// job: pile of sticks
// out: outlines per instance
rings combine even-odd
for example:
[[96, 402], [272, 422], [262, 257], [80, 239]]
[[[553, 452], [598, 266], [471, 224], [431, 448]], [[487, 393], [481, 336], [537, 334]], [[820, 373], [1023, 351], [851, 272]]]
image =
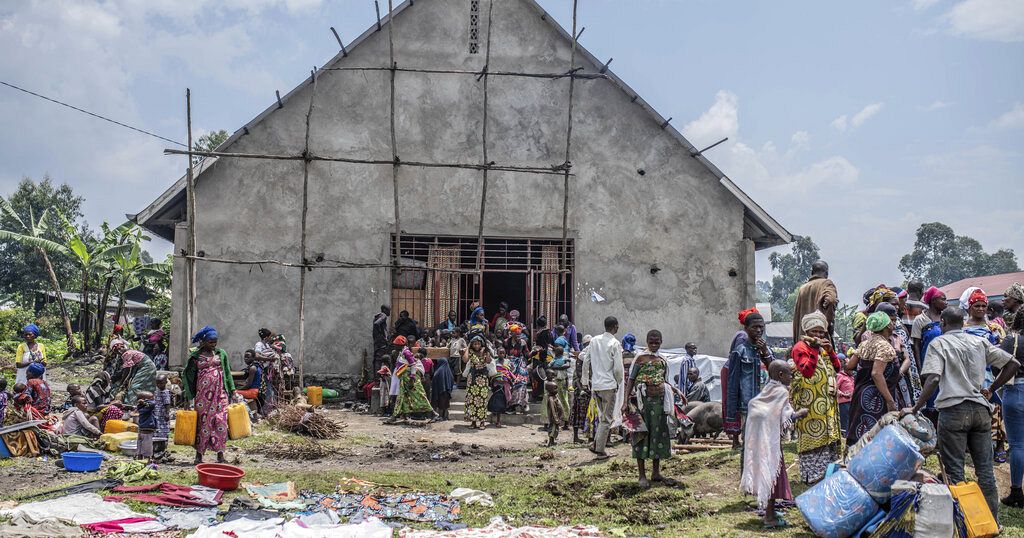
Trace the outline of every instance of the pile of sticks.
[[342, 425], [320, 413], [316, 413], [312, 406], [302, 404], [286, 406], [280, 408], [274, 419], [275, 424], [278, 429], [289, 432], [309, 435], [318, 439], [333, 439], [339, 437], [342, 429]]

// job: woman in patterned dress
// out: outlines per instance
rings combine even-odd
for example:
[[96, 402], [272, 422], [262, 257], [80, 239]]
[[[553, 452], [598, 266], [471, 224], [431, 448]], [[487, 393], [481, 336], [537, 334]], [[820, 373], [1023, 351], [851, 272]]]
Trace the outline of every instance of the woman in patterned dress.
[[477, 334], [471, 341], [468, 348], [463, 351], [463, 360], [466, 366], [463, 374], [467, 381], [465, 408], [465, 416], [473, 429], [484, 429], [488, 414], [487, 407], [490, 393], [489, 380], [491, 373], [496, 371], [489, 352], [485, 346], [483, 338]]
[[395, 369], [396, 377], [399, 383], [399, 390], [395, 401], [392, 418], [389, 422], [393, 422], [403, 418], [424, 419], [436, 416], [425, 392], [422, 379], [425, 374], [424, 363], [406, 346], [402, 351]]
[[842, 442], [836, 386], [836, 372], [843, 367], [832, 347], [827, 332], [828, 320], [819, 310], [804, 316], [801, 320], [801, 329], [804, 334], [792, 349], [792, 363], [796, 371], [790, 386], [791, 400], [794, 410], [808, 409], [808, 414], [795, 422], [797, 434], [797, 449], [800, 465], [801, 478], [808, 484], [813, 484], [823, 479], [828, 465], [839, 458], [842, 452]]
[[192, 342], [199, 344], [189, 356], [182, 378], [187, 409], [190, 401], [194, 399], [197, 416], [196, 449], [195, 464], [201, 463], [205, 452], [212, 449], [217, 453], [217, 462], [226, 463], [224, 452], [228, 434], [227, 408], [229, 404], [229, 397], [235, 389], [226, 353], [223, 349], [217, 348], [218, 338], [217, 330], [207, 325], [193, 337]]
[[848, 446], [856, 443], [864, 433], [871, 429], [884, 414], [891, 411], [897, 411], [908, 405], [899, 389], [899, 382], [905, 372], [909, 370], [909, 357], [905, 358], [902, 364], [897, 360], [896, 352], [890, 342], [892, 331], [892, 320], [885, 312], [876, 312], [867, 318], [863, 340], [857, 349], [852, 351], [846, 366], [847, 371], [855, 371], [855, 386], [850, 413], [850, 422], [847, 437]]
[[667, 361], [657, 353], [662, 343], [662, 334], [657, 330], [650, 330], [647, 335], [647, 349], [634, 359], [625, 386], [625, 398], [622, 407], [623, 416], [628, 412], [630, 396], [636, 389], [638, 403], [642, 406], [640, 413], [647, 431], [631, 434], [632, 454], [638, 463], [639, 485], [644, 488], [649, 487], [650, 483], [646, 477], [645, 460], [653, 459], [651, 481], [659, 482], [663, 480], [660, 470], [660, 460], [671, 457], [671, 442], [668, 426], [668, 411], [666, 407], [666, 391], [669, 385], [666, 383]]

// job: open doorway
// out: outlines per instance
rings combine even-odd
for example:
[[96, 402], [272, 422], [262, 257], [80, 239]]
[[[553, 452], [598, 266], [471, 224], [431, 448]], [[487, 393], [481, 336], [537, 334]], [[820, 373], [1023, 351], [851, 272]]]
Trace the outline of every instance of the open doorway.
[[489, 320], [495, 315], [501, 302], [507, 302], [510, 310], [517, 310], [523, 313], [519, 319], [525, 319], [527, 294], [526, 287], [527, 274], [520, 272], [484, 272], [482, 279], [482, 303]]

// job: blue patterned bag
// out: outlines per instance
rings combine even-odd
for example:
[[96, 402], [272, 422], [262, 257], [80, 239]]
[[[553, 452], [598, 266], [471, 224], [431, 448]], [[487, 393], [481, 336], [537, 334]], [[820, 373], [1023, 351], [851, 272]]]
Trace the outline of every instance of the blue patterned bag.
[[846, 470], [840, 470], [812, 487], [797, 497], [796, 504], [810, 527], [821, 538], [847, 538], [858, 532], [878, 511], [879, 507], [869, 495]]
[[911, 436], [898, 423], [887, 426], [849, 462], [848, 470], [852, 477], [879, 503], [885, 503], [889, 499], [893, 484], [898, 480], [908, 480], [917, 472], [924, 460]]

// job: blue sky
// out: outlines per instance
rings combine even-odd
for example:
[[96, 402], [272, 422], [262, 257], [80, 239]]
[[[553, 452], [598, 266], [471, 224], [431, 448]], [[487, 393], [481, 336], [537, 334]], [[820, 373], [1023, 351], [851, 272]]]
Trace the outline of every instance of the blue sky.
[[[901, 281], [897, 259], [912, 248], [914, 229], [923, 222], [940, 220], [977, 239], [989, 250], [1005, 247], [1024, 253], [1024, 3], [1018, 0], [899, 0], [851, 2], [720, 2], [709, 0], [579, 1], [583, 45], [600, 58], [614, 58], [611, 68], [700, 147], [726, 136], [731, 140], [707, 155], [793, 233], [812, 236], [831, 265], [843, 299], [853, 302], [870, 284]], [[193, 88], [195, 130], [235, 129], [272, 103], [275, 88], [285, 92], [338, 50], [328, 27], [333, 26], [348, 43], [375, 21], [372, 1], [271, 0], [111, 1], [100, 2], [33, 1], [0, 3], [0, 78], [178, 140], [184, 139], [184, 87]], [[0, 86], [0, 189], [7, 194], [21, 177], [48, 174], [86, 196], [86, 217], [93, 224], [140, 210], [183, 172], [184, 158], [162, 156], [165, 144]], [[540, 0], [562, 25], [570, 25], [571, 0]], [[758, 278], [768, 277], [767, 253], [758, 254]], [[167, 253], [169, 245], [161, 242], [150, 250]]]

